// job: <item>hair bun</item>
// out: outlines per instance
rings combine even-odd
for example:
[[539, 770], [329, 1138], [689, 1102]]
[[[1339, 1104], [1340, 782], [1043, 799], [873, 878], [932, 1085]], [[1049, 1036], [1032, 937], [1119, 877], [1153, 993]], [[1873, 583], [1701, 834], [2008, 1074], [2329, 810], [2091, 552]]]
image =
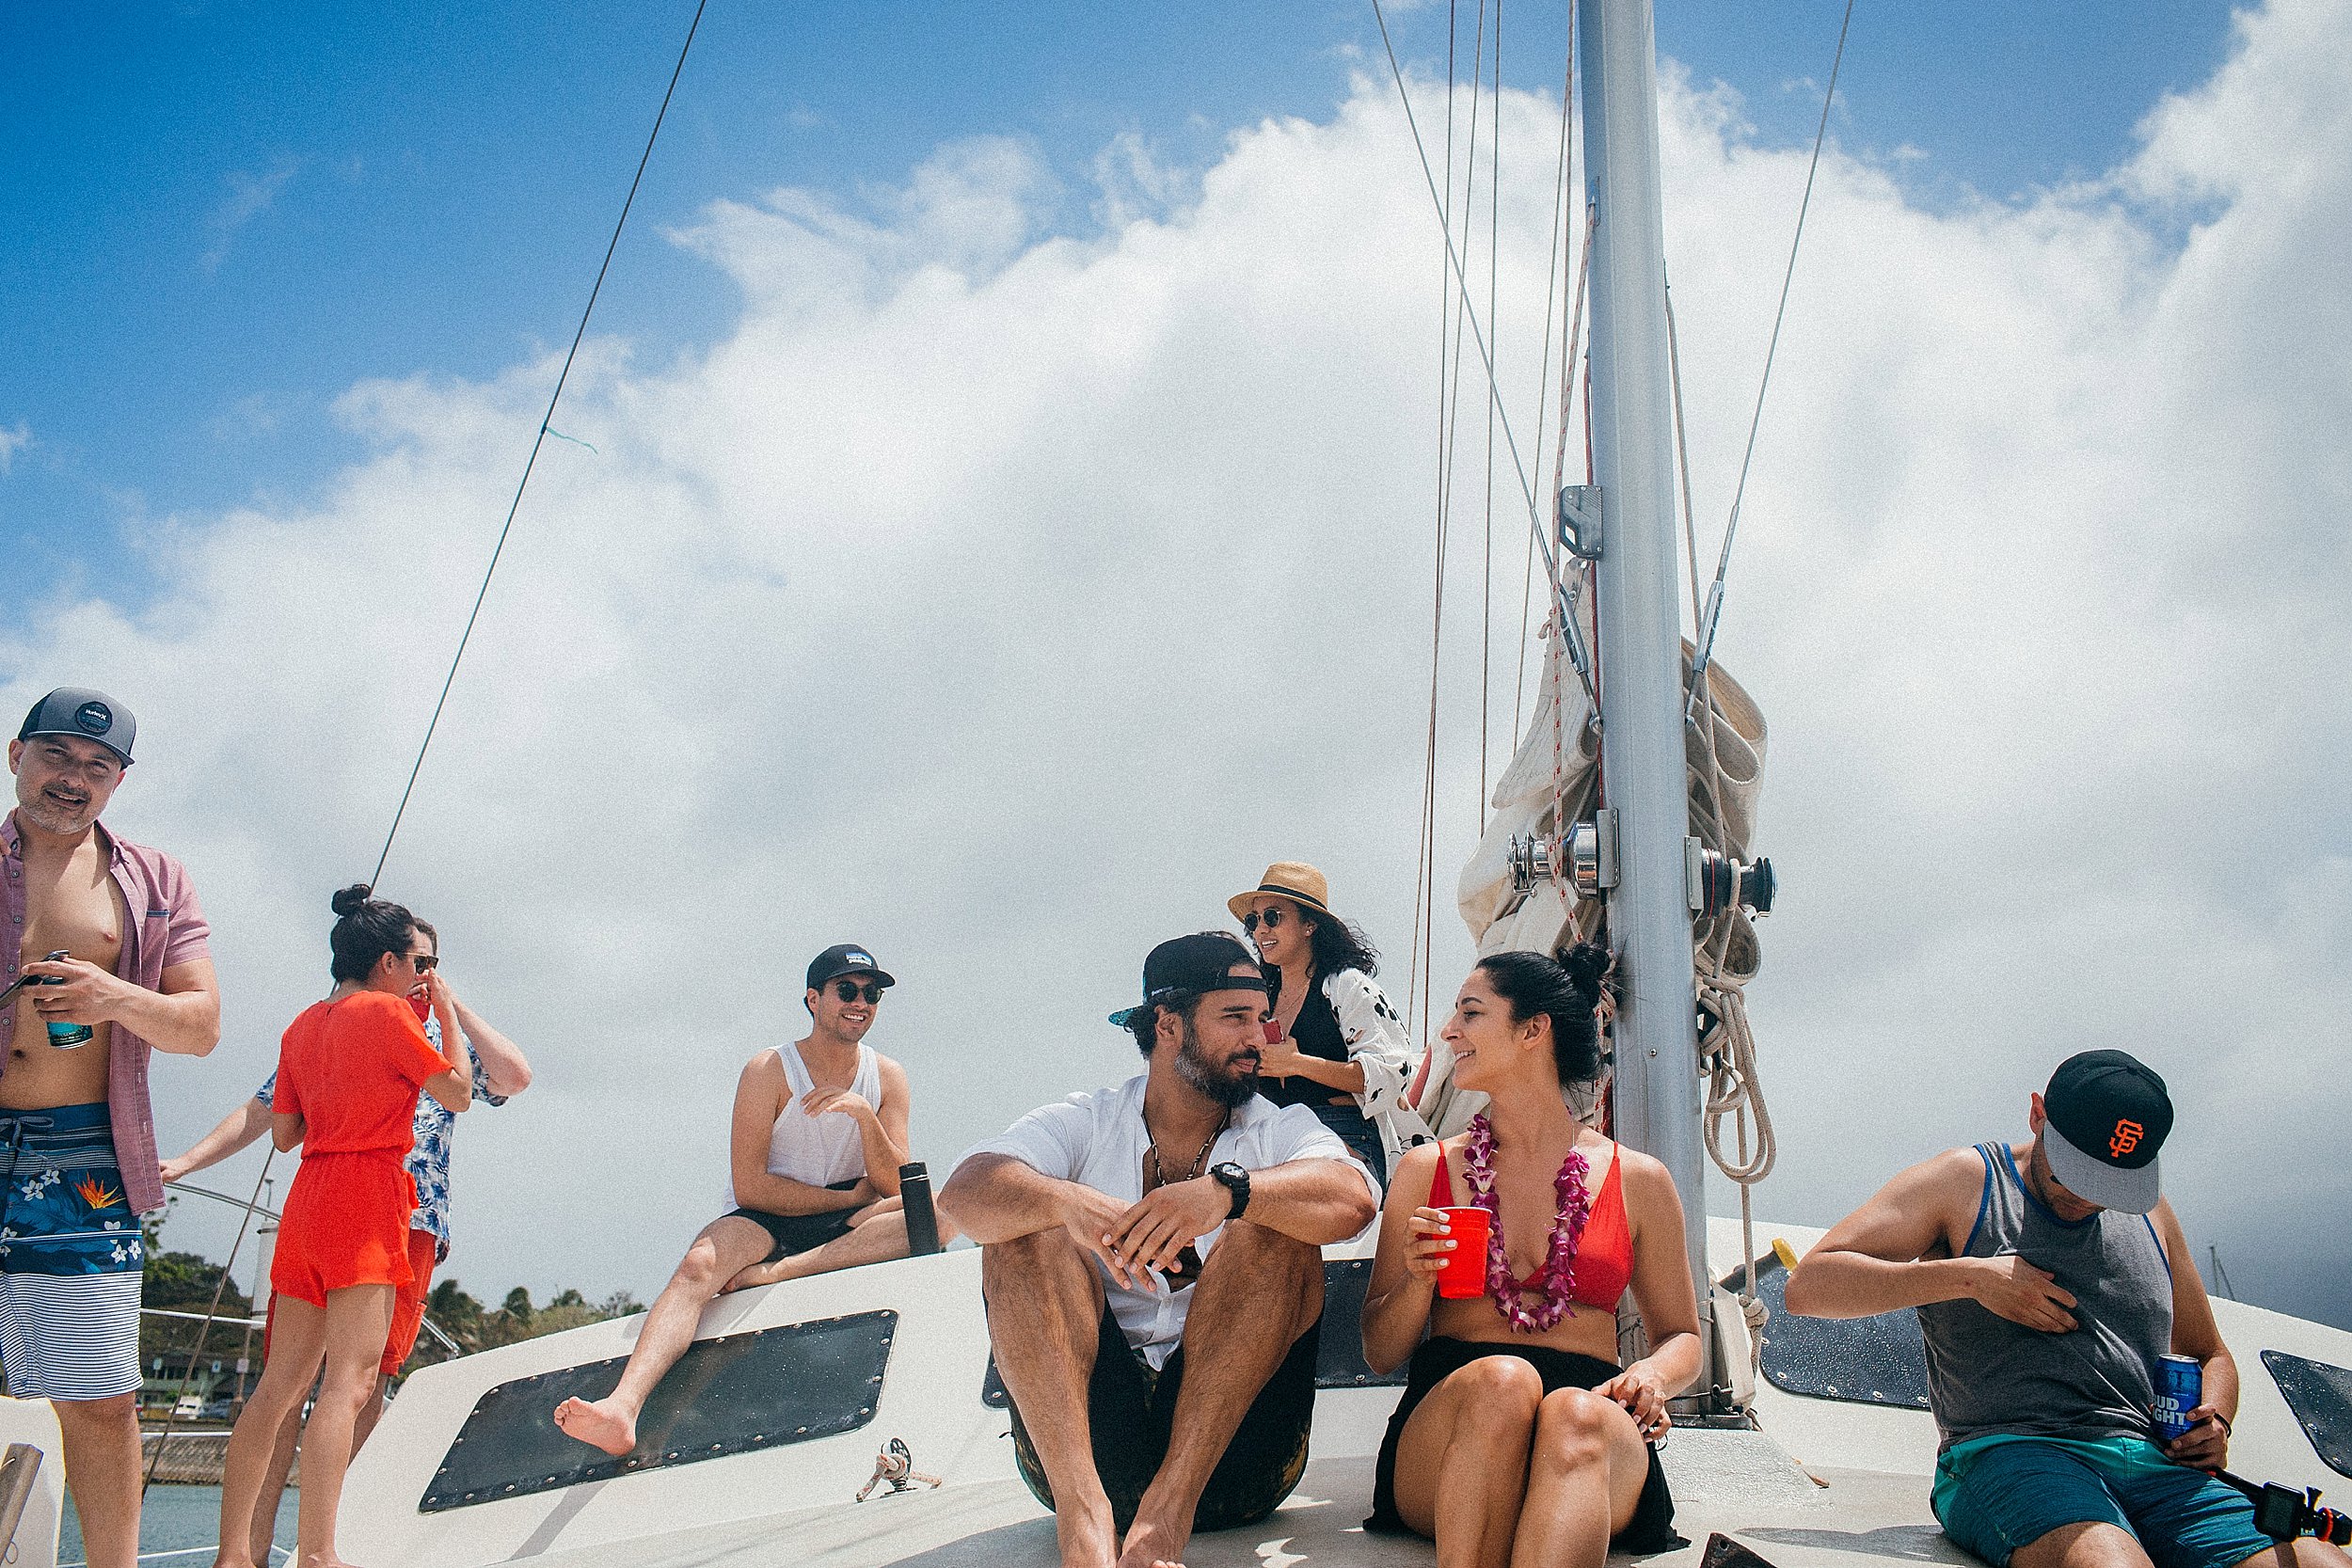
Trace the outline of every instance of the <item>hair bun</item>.
[[339, 917], [349, 917], [370, 902], [373, 888], [367, 883], [358, 883], [339, 891], [332, 895], [330, 905], [332, 911]]
[[1584, 940], [1561, 955], [1559, 960], [1571, 984], [1581, 995], [1596, 1005], [1600, 999], [1612, 961], [1609, 950], [1596, 942]]

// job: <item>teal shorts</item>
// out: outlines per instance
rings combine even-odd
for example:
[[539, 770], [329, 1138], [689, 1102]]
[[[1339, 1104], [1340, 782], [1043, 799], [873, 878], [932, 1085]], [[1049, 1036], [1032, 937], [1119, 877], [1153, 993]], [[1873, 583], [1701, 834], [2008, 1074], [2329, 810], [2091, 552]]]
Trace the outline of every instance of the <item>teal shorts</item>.
[[2242, 1493], [2199, 1470], [2173, 1463], [2146, 1438], [2123, 1435], [2093, 1441], [1994, 1436], [1960, 1445], [1940, 1459], [1932, 1497], [1933, 1510], [1952, 1543], [1996, 1568], [2006, 1568], [2012, 1553], [2058, 1528], [2086, 1522], [2111, 1524], [2133, 1534], [2156, 1568], [2233, 1568], [2278, 1544], [2255, 1528], [2253, 1505]]

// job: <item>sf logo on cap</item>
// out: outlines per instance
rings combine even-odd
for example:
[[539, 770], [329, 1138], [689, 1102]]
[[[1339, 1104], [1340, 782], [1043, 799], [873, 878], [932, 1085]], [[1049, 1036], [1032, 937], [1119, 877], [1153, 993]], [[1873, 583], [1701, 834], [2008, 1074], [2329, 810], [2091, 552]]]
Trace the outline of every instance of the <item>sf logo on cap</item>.
[[2120, 1158], [2136, 1149], [2145, 1131], [2137, 1121], [2119, 1118], [2108, 1145], [2111, 1157]]
[[112, 727], [112, 716], [110, 708], [103, 702], [89, 701], [81, 705], [74, 714], [74, 721], [79, 728], [91, 735], [105, 735]]

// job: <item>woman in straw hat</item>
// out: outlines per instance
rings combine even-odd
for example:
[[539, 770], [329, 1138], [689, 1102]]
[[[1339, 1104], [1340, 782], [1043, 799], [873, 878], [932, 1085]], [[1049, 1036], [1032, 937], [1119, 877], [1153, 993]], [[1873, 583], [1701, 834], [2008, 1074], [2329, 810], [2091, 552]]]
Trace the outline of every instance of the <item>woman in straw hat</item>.
[[1330, 911], [1326, 876], [1305, 863], [1284, 862], [1269, 865], [1258, 887], [1229, 898], [1229, 908], [1252, 939], [1263, 962], [1279, 973], [1274, 1020], [1260, 1069], [1264, 1097], [1279, 1104], [1307, 1104], [1382, 1180], [1400, 1145], [1428, 1132], [1401, 1099], [1414, 1068], [1403, 1021], [1373, 979], [1377, 957], [1362, 931]]

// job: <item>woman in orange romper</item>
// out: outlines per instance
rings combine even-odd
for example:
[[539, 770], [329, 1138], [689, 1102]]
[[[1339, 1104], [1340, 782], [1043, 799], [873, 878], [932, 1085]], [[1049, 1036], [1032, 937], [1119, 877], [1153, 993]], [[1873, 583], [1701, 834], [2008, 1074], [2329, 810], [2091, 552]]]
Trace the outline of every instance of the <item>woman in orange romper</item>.
[[[333, 896], [332, 993], [299, 1016], [283, 1035], [273, 1112], [273, 1139], [281, 1151], [303, 1144], [304, 1153], [280, 1222], [270, 1282], [277, 1298], [271, 1354], [231, 1436], [225, 1464], [220, 1566], [248, 1568], [248, 1526], [275, 1435], [325, 1364], [323, 1383], [304, 1436], [296, 1561], [304, 1568], [337, 1568], [335, 1516], [357, 1419], [373, 1388], [398, 1288], [409, 1281], [408, 1229], [417, 1196], [405, 1166], [421, 1090], [453, 1111], [465, 1109], [471, 1092], [460, 1031], [434, 968], [433, 949], [407, 911], [357, 885]], [[426, 978], [451, 1057], [434, 1050], [407, 998], [421, 977]]]

